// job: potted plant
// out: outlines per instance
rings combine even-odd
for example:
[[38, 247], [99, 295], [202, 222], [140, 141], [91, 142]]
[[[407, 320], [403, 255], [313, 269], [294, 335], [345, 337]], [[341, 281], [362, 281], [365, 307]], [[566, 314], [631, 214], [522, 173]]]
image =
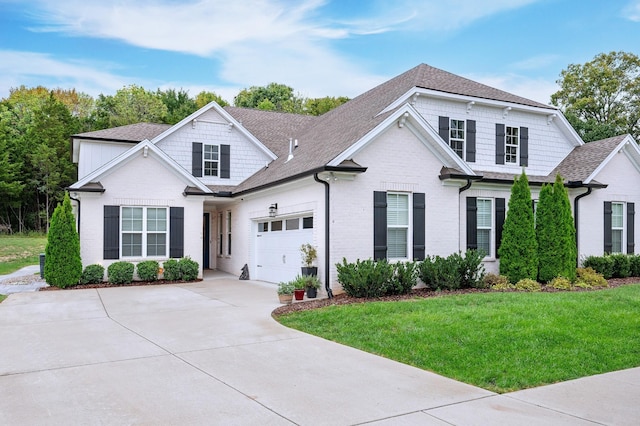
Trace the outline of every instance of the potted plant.
[[317, 267], [312, 266], [317, 257], [317, 249], [309, 243], [301, 245], [300, 249], [302, 257], [302, 261], [305, 266], [302, 267], [302, 276], [317, 276]]
[[316, 298], [318, 289], [321, 287], [321, 283], [317, 276], [303, 276], [305, 283], [306, 294], [308, 298]]
[[284, 304], [288, 304], [292, 303], [293, 296], [294, 290], [294, 284], [291, 282], [279, 282], [277, 291], [280, 303]]
[[305, 285], [306, 283], [305, 276], [296, 276], [296, 277], [292, 282], [292, 283], [294, 287], [294, 294], [295, 300], [303, 300], [305, 291]]

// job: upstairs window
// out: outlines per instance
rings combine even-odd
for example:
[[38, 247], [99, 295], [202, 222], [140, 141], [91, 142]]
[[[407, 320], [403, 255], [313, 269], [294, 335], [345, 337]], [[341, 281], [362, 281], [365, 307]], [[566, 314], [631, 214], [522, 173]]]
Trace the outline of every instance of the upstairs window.
[[505, 143], [505, 162], [508, 164], [517, 164], [518, 162], [519, 133], [519, 128], [515, 127], [506, 126]]
[[461, 120], [451, 119], [450, 126], [450, 134], [449, 143], [451, 147], [456, 153], [460, 158], [464, 158], [465, 144], [465, 121]]
[[209, 145], [205, 144], [203, 147], [203, 168], [205, 176], [218, 176], [219, 162], [219, 149], [218, 145]]

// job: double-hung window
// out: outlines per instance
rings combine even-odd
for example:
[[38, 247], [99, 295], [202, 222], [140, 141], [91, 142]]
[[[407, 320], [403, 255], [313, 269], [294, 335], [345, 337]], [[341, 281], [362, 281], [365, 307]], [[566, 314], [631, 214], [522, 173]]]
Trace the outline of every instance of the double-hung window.
[[456, 153], [460, 158], [464, 158], [465, 146], [465, 121], [461, 120], [451, 119], [450, 124], [450, 133], [449, 142], [450, 146]]
[[612, 212], [611, 217], [611, 240], [612, 246], [611, 253], [623, 253], [624, 224], [624, 203], [617, 203], [613, 202], [611, 205]]
[[387, 257], [391, 259], [396, 258], [408, 258], [408, 242], [409, 220], [409, 194], [387, 193], [387, 234], [388, 248]]
[[492, 230], [493, 222], [492, 218], [493, 208], [491, 199], [484, 199], [478, 198], [477, 201], [477, 249], [483, 251], [486, 256], [491, 256], [492, 252]]
[[519, 127], [511, 127], [507, 126], [505, 136], [505, 162], [508, 164], [517, 164], [518, 162], [519, 131]]
[[121, 225], [122, 245], [121, 252], [123, 257], [145, 257], [149, 256], [160, 257], [167, 257], [167, 233], [168, 229], [167, 208], [147, 207], [122, 207], [121, 216]]
[[219, 164], [219, 145], [209, 145], [205, 144], [203, 147], [203, 168], [205, 176], [218, 176]]

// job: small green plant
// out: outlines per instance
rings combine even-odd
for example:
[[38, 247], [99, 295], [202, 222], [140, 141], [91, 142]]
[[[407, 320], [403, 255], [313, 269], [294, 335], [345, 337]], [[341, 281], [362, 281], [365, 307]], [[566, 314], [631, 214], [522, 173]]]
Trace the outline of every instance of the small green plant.
[[484, 276], [483, 281], [484, 287], [494, 289], [496, 286], [495, 290], [501, 291], [505, 289], [511, 290], [514, 286], [509, 287], [510, 283], [508, 277], [492, 273], [489, 273]]
[[[590, 268], [577, 268], [577, 282], [586, 284], [588, 286], [581, 288], [602, 287], [608, 287], [608, 283], [601, 273], [597, 273], [594, 269]], [[580, 287], [577, 283], [576, 287]]]
[[176, 281], [181, 279], [181, 275], [180, 268], [178, 264], [178, 260], [174, 259], [169, 259], [163, 262], [164, 275], [164, 279], [170, 281]]
[[561, 290], [566, 291], [571, 290], [572, 286], [572, 284], [570, 280], [564, 277], [556, 277], [547, 284], [547, 287], [552, 288], [557, 290]]
[[291, 282], [296, 290], [298, 290], [305, 289], [306, 285], [306, 281], [305, 276], [299, 275], [297, 275]]
[[613, 263], [613, 268], [612, 277], [619, 278], [625, 278], [631, 276], [631, 267], [630, 256], [620, 253], [616, 253], [609, 256]]
[[574, 287], [582, 289], [589, 289], [593, 288], [592, 286], [587, 283], [583, 281], [578, 278], [575, 284], [574, 283]]
[[538, 292], [542, 290], [541, 284], [534, 280], [529, 278], [525, 278], [520, 280], [515, 284], [515, 288], [517, 291], [534, 292]]
[[610, 256], [589, 256], [584, 259], [583, 264], [583, 268], [592, 268], [596, 272], [601, 274], [606, 279], [613, 277], [614, 267], [614, 259]]
[[398, 262], [393, 264], [394, 270], [393, 278], [390, 282], [384, 294], [406, 294], [410, 292], [412, 288], [417, 285], [418, 273], [418, 265], [414, 262], [408, 261], [410, 262]]
[[291, 282], [279, 282], [278, 285], [277, 294], [280, 295], [292, 295], [294, 292], [294, 288], [295, 290], [294, 284]]
[[143, 261], [138, 263], [136, 267], [138, 277], [143, 281], [147, 281], [152, 282], [157, 280], [158, 278], [159, 262], [152, 260]]
[[133, 263], [124, 261], [119, 261], [113, 263], [109, 265], [107, 269], [108, 275], [108, 282], [115, 284], [127, 284], [133, 282], [133, 275], [135, 267]]
[[307, 289], [315, 289], [317, 290], [321, 288], [321, 282], [317, 276], [303, 276], [304, 282], [304, 288]]
[[93, 264], [91, 265], [87, 265], [84, 269], [80, 278], [80, 284], [96, 284], [102, 282], [104, 279], [104, 266], [97, 264]]
[[317, 257], [317, 249], [309, 243], [301, 245], [300, 249], [302, 257], [303, 264], [307, 267], [311, 267], [313, 263]]
[[178, 261], [178, 263], [181, 275], [181, 279], [185, 281], [193, 281], [198, 278], [199, 268], [199, 264], [188, 257], [184, 257]]
[[631, 276], [636, 277], [640, 277], [640, 255], [630, 255], [630, 262]]
[[514, 291], [515, 289], [515, 285], [511, 284], [507, 279], [507, 282], [500, 282], [493, 285], [489, 288], [493, 291], [503, 292]]

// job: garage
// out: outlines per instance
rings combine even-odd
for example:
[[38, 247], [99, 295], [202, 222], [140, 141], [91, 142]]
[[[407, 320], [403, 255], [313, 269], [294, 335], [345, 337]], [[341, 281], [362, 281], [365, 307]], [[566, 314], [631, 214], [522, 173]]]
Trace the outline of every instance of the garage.
[[300, 245], [313, 242], [313, 216], [300, 216], [299, 217], [281, 218], [257, 222], [257, 231], [255, 239], [256, 261], [256, 279], [275, 283], [283, 281], [289, 281], [301, 273], [301, 260]]

